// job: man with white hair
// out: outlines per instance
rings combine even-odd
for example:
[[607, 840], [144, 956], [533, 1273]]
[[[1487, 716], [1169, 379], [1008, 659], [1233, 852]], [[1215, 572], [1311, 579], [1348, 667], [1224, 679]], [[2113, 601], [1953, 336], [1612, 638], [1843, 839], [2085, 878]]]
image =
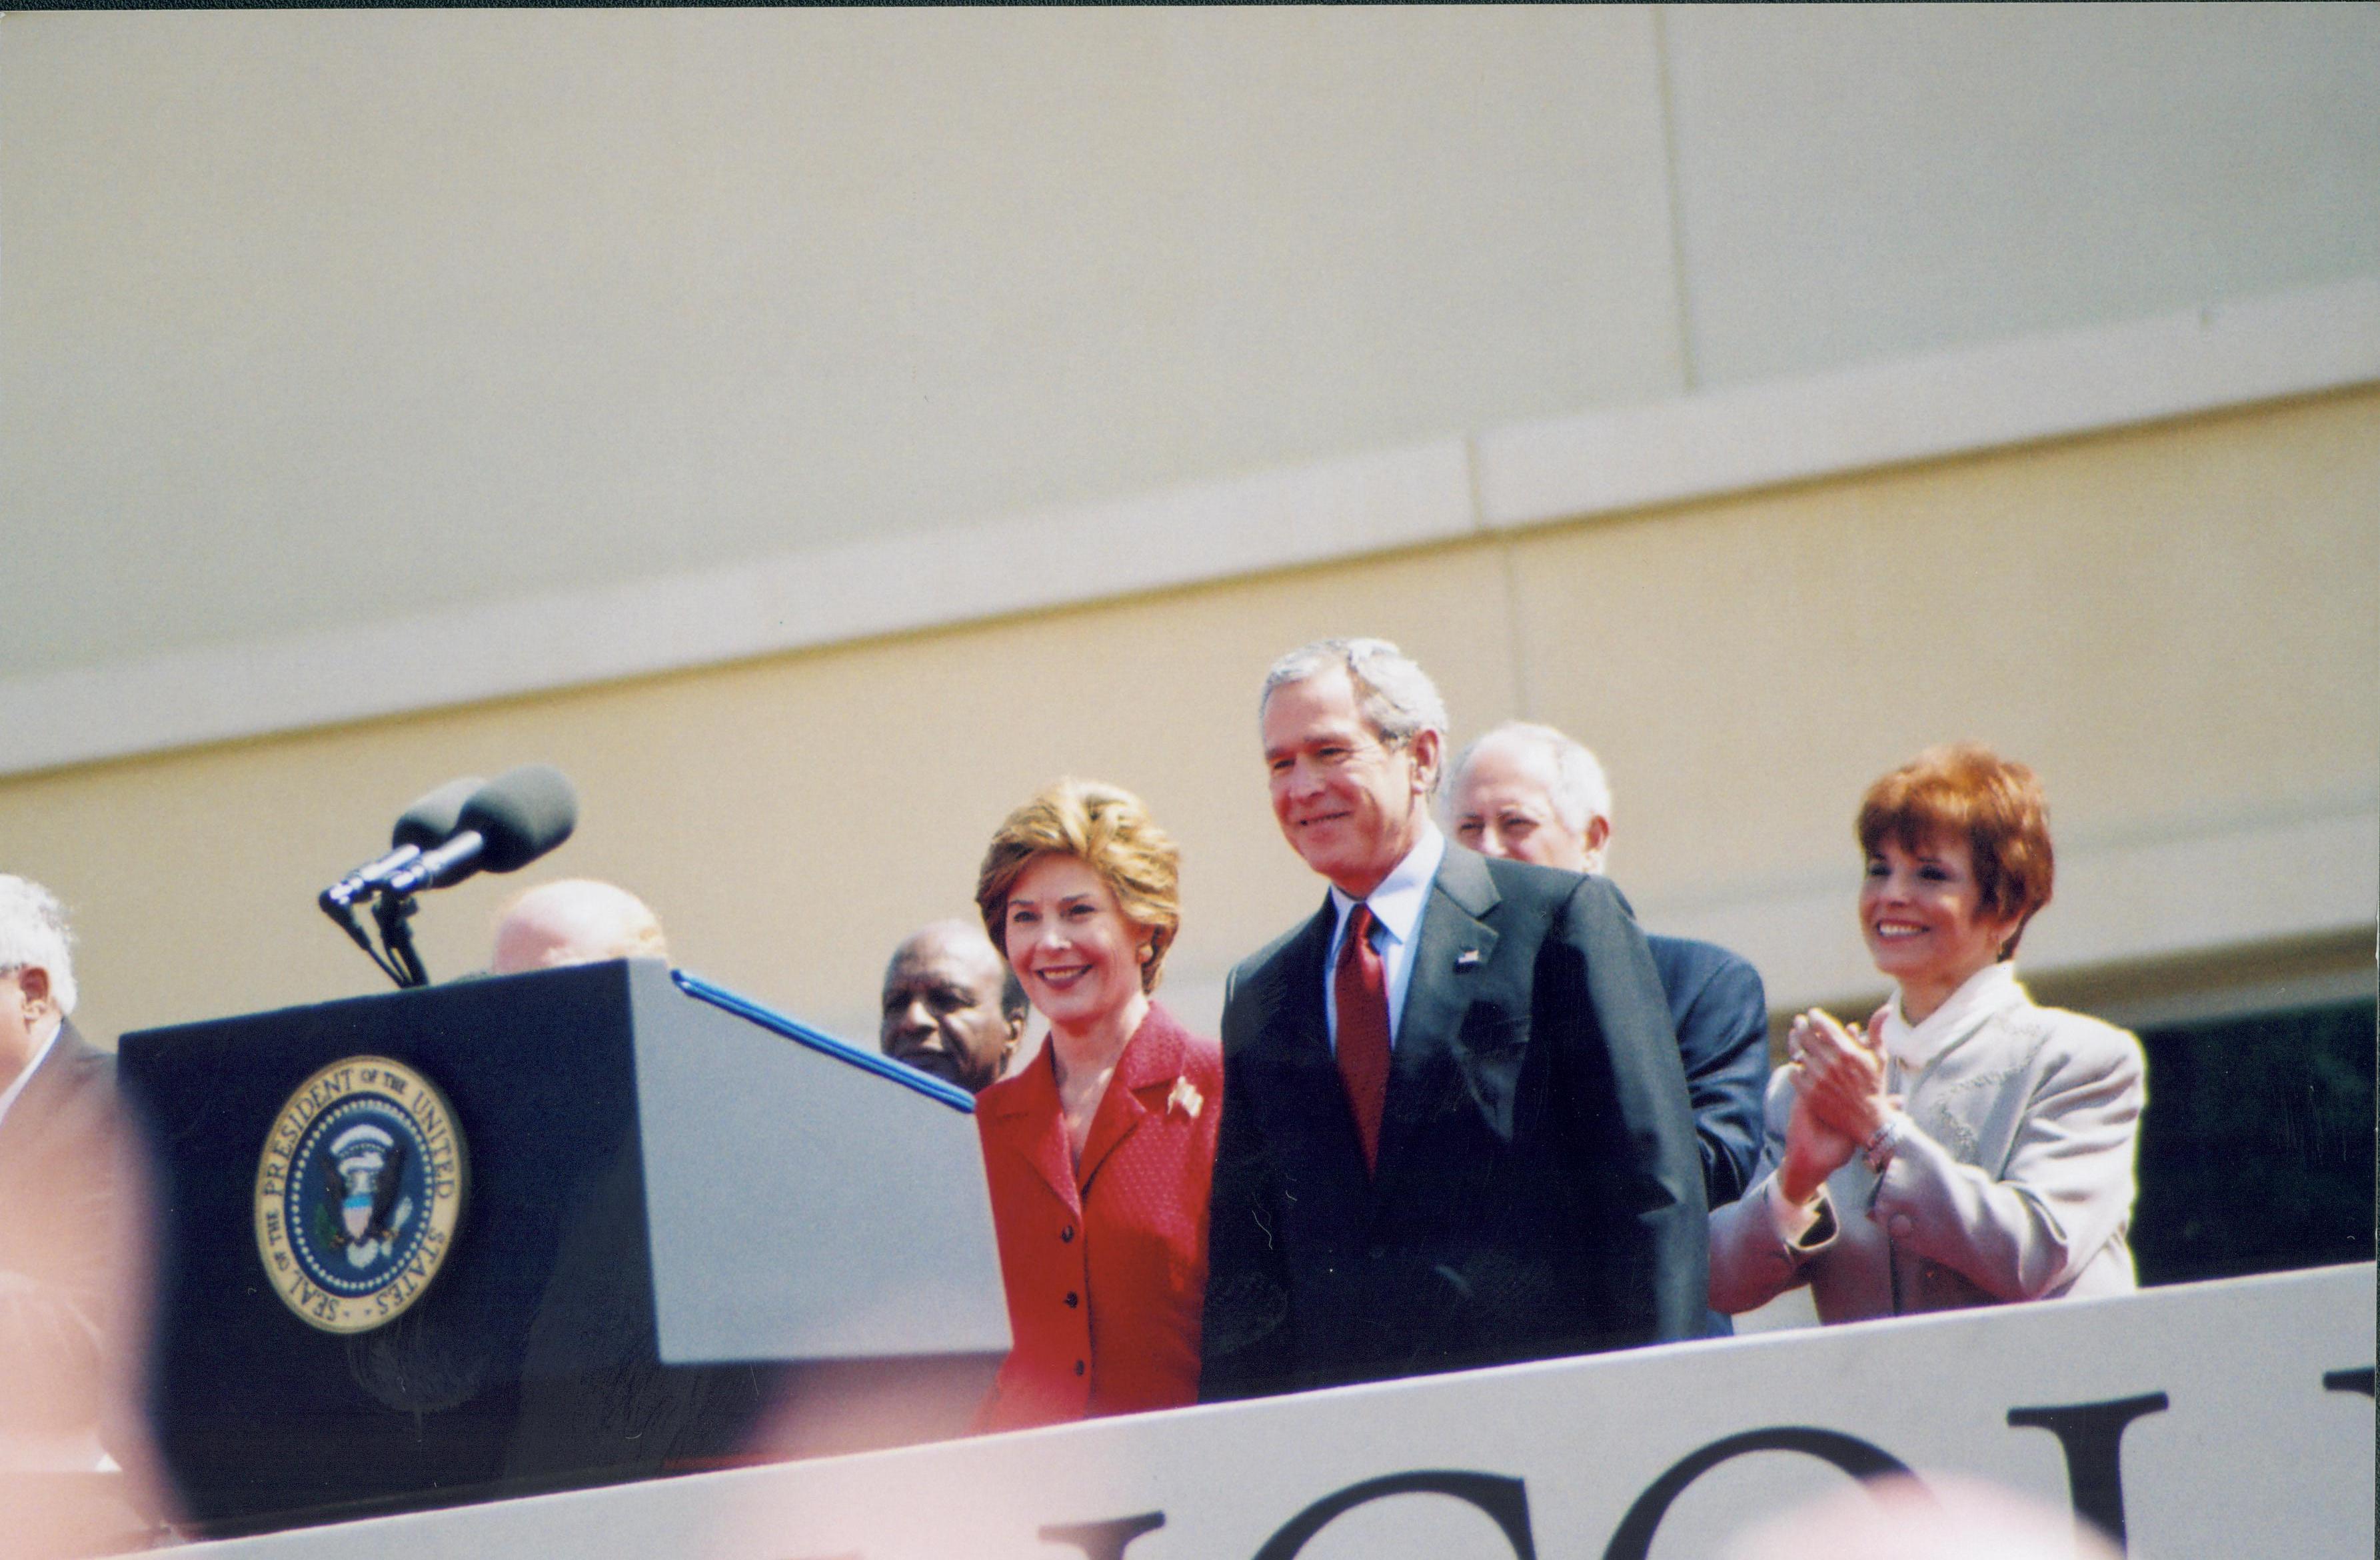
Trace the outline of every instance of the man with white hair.
[[[1663, 983], [1694, 1107], [1707, 1201], [1713, 1209], [1736, 1200], [1748, 1184], [1762, 1141], [1767, 1057], [1765, 993], [1759, 975], [1747, 960], [1712, 944], [1647, 933], [1646, 942]], [[1582, 872], [1603, 873], [1612, 831], [1612, 798], [1603, 769], [1590, 750], [1549, 725], [1511, 721], [1475, 739], [1456, 760], [1446, 811], [1454, 839], [1484, 854]]]
[[5, 1122], [33, 1073], [63, 1034], [69, 1053], [82, 1043], [67, 1020], [76, 999], [68, 946], [69, 936], [62, 908], [46, 888], [21, 877], [0, 873], [0, 1122]]
[[666, 943], [656, 915], [639, 897], [615, 885], [593, 880], [567, 879], [537, 885], [516, 897], [500, 915], [489, 973], [502, 975], [627, 957], [668, 957]]
[[1622, 901], [1607, 881], [1451, 848], [1429, 815], [1448, 726], [1442, 701], [1423, 671], [1385, 640], [1334, 639], [1298, 649], [1275, 663], [1259, 698], [1259, 723], [1274, 813], [1288, 843], [1330, 889], [1316, 915], [1232, 971], [1222, 1018], [1226, 1091], [1211, 1200], [1200, 1396], [1211, 1400], [1695, 1337], [1704, 1331], [1706, 1248], [1701, 1173], [1682, 1073], [1657, 971]]
[[114, 1300], [121, 1144], [112, 1057], [84, 1042], [68, 1018], [76, 1000], [67, 923], [55, 896], [26, 878], [0, 873], [0, 1444], [17, 1462], [89, 1468], [95, 1459], [109, 1309]]

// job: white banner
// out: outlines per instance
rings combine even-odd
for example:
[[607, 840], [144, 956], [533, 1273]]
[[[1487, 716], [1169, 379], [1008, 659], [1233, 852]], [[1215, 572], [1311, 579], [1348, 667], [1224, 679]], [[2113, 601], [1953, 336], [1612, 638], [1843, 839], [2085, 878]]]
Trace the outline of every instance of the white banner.
[[2142, 1293], [1737, 1338], [1172, 1412], [835, 1459], [701, 1475], [202, 1545], [189, 1554], [410, 1560], [459, 1555], [715, 1556], [722, 1560], [1682, 1560], [1716, 1554], [1729, 1534], [1781, 1508], [1843, 1488], [1846, 1477], [1900, 1469], [1990, 1481], [2120, 1528], [2134, 1556], [2369, 1560], [2374, 1552], [2374, 1267], [2366, 1264]]

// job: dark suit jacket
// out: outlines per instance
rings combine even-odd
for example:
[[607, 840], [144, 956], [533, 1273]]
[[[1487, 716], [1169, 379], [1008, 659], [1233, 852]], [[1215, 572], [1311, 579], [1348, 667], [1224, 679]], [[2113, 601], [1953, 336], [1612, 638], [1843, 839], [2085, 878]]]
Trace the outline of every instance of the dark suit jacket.
[[124, 1149], [115, 1083], [115, 1059], [84, 1041], [67, 1022], [0, 1123], [0, 1271], [8, 1276], [0, 1286], [0, 1435], [11, 1429], [45, 1432], [78, 1431], [97, 1424], [116, 1274]]
[[1706, 1253], [1702, 1179], [1683, 1077], [1657, 972], [1625, 906], [1605, 880], [1484, 858], [1450, 844], [1424, 912], [1392, 1060], [1376, 1176], [1369, 1178], [1327, 1037], [1321, 982], [1334, 920], [1331, 906], [1232, 972], [1223, 1017], [1225, 1098], [1211, 1205], [1201, 1399], [1213, 1400], [1699, 1336], [1704, 1327]]
[[1706, 1202], [1714, 1209], [1737, 1200], [1748, 1184], [1761, 1149], [1768, 1065], [1765, 990], [1756, 969], [1742, 957], [1709, 943], [1649, 934], [1645, 938], [1663, 986], [1684, 1070], [1700, 1149]]

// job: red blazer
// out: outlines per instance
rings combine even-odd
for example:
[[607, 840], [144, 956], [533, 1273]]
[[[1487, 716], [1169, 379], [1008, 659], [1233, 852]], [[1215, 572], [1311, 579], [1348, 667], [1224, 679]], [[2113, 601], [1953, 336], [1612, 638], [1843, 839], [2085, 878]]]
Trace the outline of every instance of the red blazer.
[[1208, 1206], [1223, 1091], [1219, 1043], [1190, 1035], [1161, 1007], [1154, 1005], [1123, 1053], [1093, 1120], [1078, 1171], [1072, 1162], [1050, 1049], [1017, 1074], [978, 1095], [977, 1111], [1014, 1345], [976, 1420], [980, 1431], [1009, 1430], [1096, 1416], [1191, 1405], [1196, 1400], [1208, 1244]]

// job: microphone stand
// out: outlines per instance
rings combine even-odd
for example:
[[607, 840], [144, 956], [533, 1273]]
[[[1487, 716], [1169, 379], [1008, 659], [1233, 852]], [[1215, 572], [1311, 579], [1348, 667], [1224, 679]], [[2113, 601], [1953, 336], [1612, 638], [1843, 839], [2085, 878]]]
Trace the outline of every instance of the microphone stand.
[[419, 907], [413, 895], [382, 891], [374, 897], [373, 917], [388, 957], [382, 966], [401, 989], [427, 986], [431, 980], [414, 945], [407, 922]]
[[378, 968], [401, 988], [408, 984], [406, 974], [376, 947], [359, 922], [350, 903], [327, 892], [317, 901], [327, 916], [346, 933]]

